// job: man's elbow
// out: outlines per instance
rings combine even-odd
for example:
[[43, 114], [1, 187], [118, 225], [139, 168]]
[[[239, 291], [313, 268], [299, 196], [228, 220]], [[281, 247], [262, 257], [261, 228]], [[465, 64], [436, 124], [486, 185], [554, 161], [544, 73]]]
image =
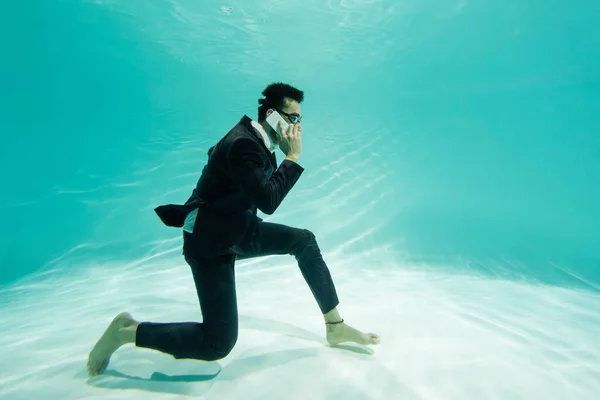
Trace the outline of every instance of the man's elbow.
[[267, 215], [272, 215], [275, 211], [276, 210], [278, 205], [270, 199], [268, 198], [264, 198], [266, 199], [261, 199], [261, 201], [257, 202], [256, 206], [261, 212]]
[[273, 215], [277, 207], [274, 205], [262, 205], [264, 206], [259, 206], [258, 209], [263, 213], [267, 215]]
[[265, 214], [269, 215], [273, 214], [278, 207], [280, 202], [276, 196], [266, 187], [261, 192], [256, 194], [252, 197], [254, 203], [259, 210]]

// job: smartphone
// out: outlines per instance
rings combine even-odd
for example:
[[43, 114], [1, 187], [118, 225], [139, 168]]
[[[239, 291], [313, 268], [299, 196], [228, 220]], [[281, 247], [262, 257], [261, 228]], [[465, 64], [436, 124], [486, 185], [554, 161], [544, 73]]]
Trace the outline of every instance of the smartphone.
[[287, 130], [289, 126], [289, 125], [277, 111], [273, 111], [267, 118], [266, 121], [275, 131], [279, 137], [280, 138], [281, 138], [283, 133], [280, 128], [279, 125], [279, 121], [282, 121], [285, 130]]

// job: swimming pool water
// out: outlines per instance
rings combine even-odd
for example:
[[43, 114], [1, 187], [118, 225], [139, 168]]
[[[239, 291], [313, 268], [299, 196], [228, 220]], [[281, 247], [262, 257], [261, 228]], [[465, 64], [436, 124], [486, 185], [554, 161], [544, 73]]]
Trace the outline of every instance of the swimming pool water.
[[[0, 126], [3, 133], [0, 162], [4, 180], [0, 258], [1, 296], [5, 311], [2, 378], [4, 394], [15, 399], [47, 393], [52, 398], [123, 398], [129, 396], [194, 394], [223, 399], [254, 391], [255, 399], [279, 395], [283, 389], [273, 379], [292, 379], [316, 398], [392, 398], [401, 391], [407, 398], [595, 398], [600, 382], [593, 372], [600, 362], [598, 303], [600, 299], [600, 53], [599, 6], [594, 2], [567, 3], [466, 1], [418, 2], [368, 1], [242, 2], [165, 0], [149, 2], [55, 0], [0, 5], [0, 29], [4, 51], [0, 65]], [[358, 328], [380, 332], [383, 343], [369, 354], [322, 348], [320, 319], [292, 258], [267, 258], [239, 264], [242, 341], [236, 353], [218, 366], [174, 361], [156, 354], [126, 348], [114, 364], [114, 375], [88, 381], [80, 375], [89, 350], [114, 313], [127, 309], [153, 320], [201, 319], [190, 276], [181, 256], [181, 232], [164, 227], [151, 209], [160, 204], [186, 201], [206, 160], [206, 151], [245, 114], [255, 118], [261, 90], [274, 81], [285, 81], [305, 91], [303, 177], [271, 220], [311, 229], [316, 235], [340, 289], [343, 310]], [[189, 375], [209, 374], [213, 367], [221, 371], [217, 380], [190, 381]], [[163, 375], [188, 376], [188, 382], [161, 379]], [[285, 305], [285, 312], [268, 307], [275, 298]], [[335, 383], [330, 390], [320, 384], [323, 376]]]

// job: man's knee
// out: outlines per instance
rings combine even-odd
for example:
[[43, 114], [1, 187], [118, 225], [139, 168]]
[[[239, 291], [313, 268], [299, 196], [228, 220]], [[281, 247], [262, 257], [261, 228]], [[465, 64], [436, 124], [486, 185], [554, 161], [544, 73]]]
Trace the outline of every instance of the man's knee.
[[226, 340], [220, 340], [213, 343], [212, 348], [212, 359], [209, 361], [214, 361], [222, 359], [229, 355], [235, 345], [237, 341], [237, 334], [235, 337], [231, 337]]
[[211, 356], [208, 361], [214, 361], [225, 358], [231, 352], [235, 345], [237, 341], [238, 337], [238, 332], [237, 327], [236, 329], [220, 330], [213, 331], [208, 333], [207, 338], [210, 342]]
[[175, 358], [195, 359], [205, 361], [216, 361], [225, 358], [231, 352], [237, 341], [238, 335], [237, 329], [230, 329], [226, 331], [222, 330], [211, 330], [210, 328], [205, 330], [203, 335], [200, 335], [179, 354], [174, 354]]
[[296, 243], [294, 250], [294, 254], [296, 257], [300, 257], [308, 251], [319, 251], [318, 245], [316, 239], [316, 237], [313, 232], [307, 229], [302, 229], [299, 233], [299, 237]]

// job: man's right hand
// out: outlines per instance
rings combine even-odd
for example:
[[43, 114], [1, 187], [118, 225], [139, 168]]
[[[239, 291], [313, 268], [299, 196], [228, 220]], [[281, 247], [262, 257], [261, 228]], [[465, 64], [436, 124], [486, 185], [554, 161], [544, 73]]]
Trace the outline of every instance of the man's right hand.
[[302, 150], [302, 142], [301, 135], [302, 127], [300, 123], [289, 125], [287, 130], [284, 130], [280, 120], [280, 127], [282, 132], [283, 132], [279, 146], [282, 151], [286, 156], [286, 158], [295, 162], [297, 161], [299, 157]]

